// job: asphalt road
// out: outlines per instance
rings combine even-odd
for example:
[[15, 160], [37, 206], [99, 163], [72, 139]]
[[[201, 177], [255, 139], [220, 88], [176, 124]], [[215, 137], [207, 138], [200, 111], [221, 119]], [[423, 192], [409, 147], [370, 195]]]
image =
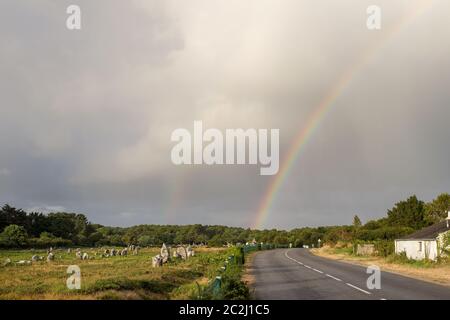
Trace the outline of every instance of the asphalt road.
[[368, 289], [367, 280], [370, 275], [365, 267], [315, 256], [305, 249], [277, 249], [257, 253], [253, 260], [251, 272], [255, 278], [253, 288], [256, 299], [279, 300], [318, 300], [322, 299], [331, 300], [339, 299], [344, 300], [362, 300], [373, 299], [377, 300], [430, 299], [450, 299], [450, 288], [386, 272], [381, 271], [381, 289]]

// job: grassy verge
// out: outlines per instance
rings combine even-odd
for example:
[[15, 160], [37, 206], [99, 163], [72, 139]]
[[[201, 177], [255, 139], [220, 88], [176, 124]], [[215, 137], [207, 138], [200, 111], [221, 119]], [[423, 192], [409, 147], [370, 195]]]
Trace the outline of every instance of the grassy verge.
[[253, 264], [252, 263], [255, 256], [257, 252], [252, 252], [248, 254], [247, 253], [245, 264], [243, 269], [243, 273], [241, 279], [243, 283], [245, 283], [249, 290], [250, 299], [254, 299], [254, 286], [255, 280], [253, 268]]
[[250, 293], [246, 283], [242, 280], [246, 256], [242, 248], [234, 248], [227, 250], [228, 256], [222, 262], [218, 269], [214, 280], [203, 286], [199, 286], [198, 290], [199, 294], [195, 298], [209, 300], [221, 299], [222, 300], [241, 300], [250, 298]]

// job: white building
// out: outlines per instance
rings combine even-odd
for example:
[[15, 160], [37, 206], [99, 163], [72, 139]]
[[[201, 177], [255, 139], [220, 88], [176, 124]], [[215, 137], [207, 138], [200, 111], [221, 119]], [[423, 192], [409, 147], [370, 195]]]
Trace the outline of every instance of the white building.
[[425, 259], [436, 260], [442, 253], [445, 241], [445, 237], [450, 234], [450, 211], [446, 220], [423, 229], [400, 239], [395, 239], [395, 253], [398, 254], [405, 252], [408, 258], [416, 260], [421, 260]]

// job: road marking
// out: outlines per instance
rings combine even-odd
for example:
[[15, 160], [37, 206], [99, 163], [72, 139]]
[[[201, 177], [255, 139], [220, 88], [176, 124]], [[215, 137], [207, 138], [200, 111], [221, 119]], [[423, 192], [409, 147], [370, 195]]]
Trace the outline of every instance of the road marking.
[[[309, 269], [311, 269], [319, 273], [323, 274], [323, 272], [317, 269], [311, 267], [301, 262], [296, 260], [297, 259], [292, 258], [287, 254], [289, 250], [288, 250], [286, 251], [285, 252], [285, 256], [289, 259], [296, 262], [301, 265]], [[371, 295], [372, 293], [362, 289], [349, 283], [346, 283], [346, 285], [355, 289], [366, 294]], [[342, 280], [329, 274], [324, 274], [328, 277], [340, 282], [342, 282]], [[385, 298], [381, 298], [380, 300], [386, 300]]]
[[316, 272], [323, 274], [323, 272], [317, 269], [313, 268], [311, 269], [314, 270]]
[[327, 274], [326, 275], [326, 276], [331, 278], [337, 281], [340, 281], [341, 283], [342, 280], [331, 275]]
[[349, 283], [347, 283], [345, 284], [353, 288], [369, 295], [372, 293], [370, 292], [369, 292], [360, 288]]
[[383, 301], [388, 299], [384, 298], [381, 298], [380, 300], [384, 300]]

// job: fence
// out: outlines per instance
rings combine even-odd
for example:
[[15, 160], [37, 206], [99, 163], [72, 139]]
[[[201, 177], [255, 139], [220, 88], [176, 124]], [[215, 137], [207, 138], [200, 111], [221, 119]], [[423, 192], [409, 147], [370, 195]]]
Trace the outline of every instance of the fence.
[[198, 286], [199, 294], [199, 299], [220, 299], [223, 295], [223, 283], [226, 278], [230, 276], [227, 272], [233, 273], [238, 267], [240, 271], [245, 262], [245, 256], [252, 252], [266, 250], [270, 250], [278, 248], [288, 248], [288, 245], [282, 245], [268, 244], [258, 243], [260, 244], [255, 244], [239, 246], [234, 248], [232, 253], [224, 262], [223, 266], [220, 267], [217, 275], [210, 283], [206, 288], [202, 289]]

